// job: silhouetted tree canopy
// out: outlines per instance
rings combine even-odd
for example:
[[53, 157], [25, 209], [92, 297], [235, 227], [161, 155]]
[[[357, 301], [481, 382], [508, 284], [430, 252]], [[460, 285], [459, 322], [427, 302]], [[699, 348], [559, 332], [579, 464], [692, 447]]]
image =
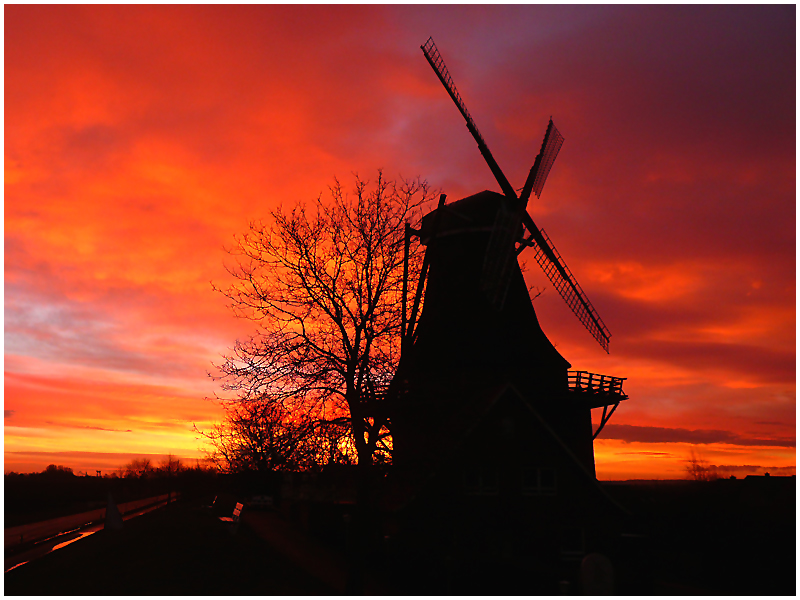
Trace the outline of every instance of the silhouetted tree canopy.
[[[363, 411], [363, 390], [388, 385], [399, 360], [405, 223], [418, 227], [423, 207], [434, 195], [423, 180], [387, 181], [380, 171], [372, 184], [356, 176], [352, 193], [348, 193], [337, 178], [330, 188], [330, 198], [273, 210], [269, 224], [254, 222], [229, 251], [236, 261], [228, 270], [235, 280], [229, 287], [217, 290], [226, 296], [235, 315], [254, 321], [256, 331], [248, 340], [238, 340], [215, 374], [227, 395], [220, 397], [226, 410], [225, 422], [205, 434], [228, 469], [261, 463], [270, 467], [302, 468], [311, 464], [352, 461], [354, 450], [360, 464], [388, 459], [392, 444], [385, 422], [376, 422]], [[410, 280], [415, 283], [422, 259], [416, 242], [411, 249]]]
[[235, 472], [247, 470], [306, 470], [320, 465], [350, 463], [354, 457], [350, 428], [348, 419], [316, 420], [305, 414], [291, 414], [284, 405], [266, 398], [256, 398], [246, 401], [225, 403], [225, 420], [202, 434], [213, 444], [216, 464], [224, 471]]
[[67, 477], [71, 478], [75, 475], [72, 468], [60, 465], [50, 464], [45, 469], [41, 474], [50, 477], [61, 477], [59, 478]]

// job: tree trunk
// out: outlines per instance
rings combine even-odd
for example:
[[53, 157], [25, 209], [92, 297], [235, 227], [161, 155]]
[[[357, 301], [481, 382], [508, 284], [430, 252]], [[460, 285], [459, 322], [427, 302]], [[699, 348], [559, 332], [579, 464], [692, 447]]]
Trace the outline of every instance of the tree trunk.
[[364, 578], [367, 561], [373, 509], [372, 504], [373, 496], [372, 489], [372, 456], [374, 449], [374, 441], [370, 435], [368, 440], [364, 437], [368, 432], [364, 417], [361, 410], [360, 399], [357, 389], [353, 395], [355, 401], [349, 402], [352, 425], [358, 460], [356, 467], [356, 501], [351, 527], [350, 544], [348, 560], [349, 568], [345, 591], [345, 595], [362, 595], [364, 591]]
[[364, 591], [364, 582], [369, 554], [369, 543], [374, 524], [374, 492], [372, 484], [372, 474], [371, 456], [369, 462], [362, 462], [359, 456], [359, 462], [356, 468], [356, 477], [357, 493], [351, 533], [351, 544], [349, 560], [349, 569], [345, 591], [345, 595], [362, 595]]

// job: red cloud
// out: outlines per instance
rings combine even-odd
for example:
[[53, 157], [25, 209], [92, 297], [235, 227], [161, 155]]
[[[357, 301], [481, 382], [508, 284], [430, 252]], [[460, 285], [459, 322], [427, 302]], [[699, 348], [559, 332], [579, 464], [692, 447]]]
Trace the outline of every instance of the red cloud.
[[[630, 398], [615, 415], [641, 430], [618, 430], [618, 435], [668, 437], [718, 431], [749, 452], [748, 440], [785, 444], [794, 425], [795, 287], [795, 12], [792, 6], [572, 7], [6, 6], [5, 77], [6, 403], [17, 413], [5, 425], [20, 424], [32, 436], [60, 435], [34, 416], [32, 406], [56, 422], [90, 424], [81, 443], [102, 444], [103, 428], [139, 431], [190, 417], [212, 420], [205, 369], [251, 326], [234, 320], [209, 282], [224, 284], [225, 246], [254, 219], [266, 216], [271, 208], [324, 194], [334, 175], [345, 180], [350, 172], [421, 175], [455, 199], [496, 185], [457, 113], [417, 48], [432, 33], [491, 148], [513, 185], [522, 185], [551, 113], [566, 140], [542, 196], [529, 207], [538, 225], [545, 227], [614, 335], [609, 356], [603, 354], [550, 288], [535, 304], [545, 331], [575, 367], [626, 377]], [[528, 282], [550, 286], [532, 263]], [[53, 374], [51, 381], [28, 379], [33, 371]], [[756, 420], [774, 422], [749, 431]]]

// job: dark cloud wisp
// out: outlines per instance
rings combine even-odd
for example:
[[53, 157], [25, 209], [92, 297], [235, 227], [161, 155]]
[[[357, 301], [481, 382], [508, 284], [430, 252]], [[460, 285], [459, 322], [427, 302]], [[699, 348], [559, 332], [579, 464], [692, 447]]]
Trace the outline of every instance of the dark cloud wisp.
[[618, 439], [626, 442], [711, 444], [720, 443], [744, 446], [786, 447], [796, 447], [796, 439], [762, 439], [746, 438], [729, 431], [705, 429], [692, 430], [681, 428], [673, 428], [616, 424], [608, 424], [602, 431], [599, 437], [603, 439]]

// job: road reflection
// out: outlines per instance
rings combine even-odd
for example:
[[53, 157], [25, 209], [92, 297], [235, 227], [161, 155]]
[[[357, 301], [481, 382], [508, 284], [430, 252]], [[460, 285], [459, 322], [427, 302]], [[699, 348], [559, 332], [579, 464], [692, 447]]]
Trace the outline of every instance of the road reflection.
[[[104, 522], [86, 524], [82, 527], [59, 533], [39, 542], [33, 547], [16, 555], [5, 558], [4, 574], [31, 561], [42, 557], [54, 551], [65, 547], [79, 540], [83, 539], [104, 528]], [[161, 501], [150, 506], [139, 509], [122, 516], [124, 522], [167, 505], [167, 501]]]

